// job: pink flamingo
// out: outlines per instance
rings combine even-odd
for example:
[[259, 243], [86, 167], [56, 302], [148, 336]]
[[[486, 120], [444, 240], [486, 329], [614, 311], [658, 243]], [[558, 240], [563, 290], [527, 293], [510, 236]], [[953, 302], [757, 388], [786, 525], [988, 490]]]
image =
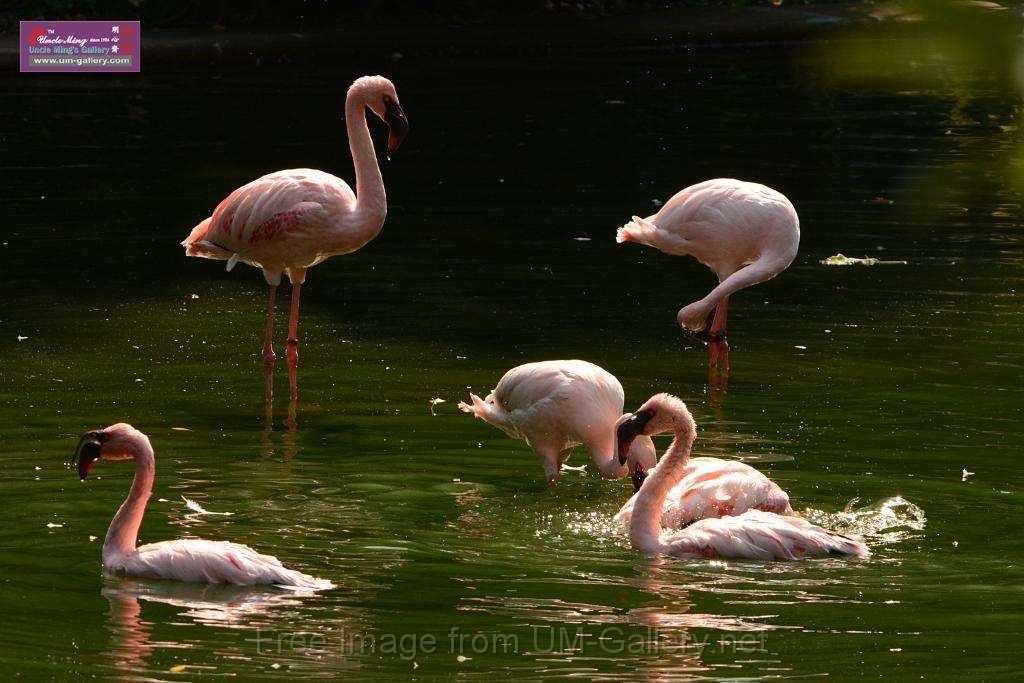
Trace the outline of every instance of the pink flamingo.
[[246, 545], [197, 539], [183, 539], [147, 544], [136, 548], [137, 536], [152, 489], [155, 472], [154, 451], [147, 436], [129, 424], [117, 423], [102, 430], [87, 432], [80, 440], [72, 460], [84, 481], [97, 460], [135, 460], [135, 474], [129, 494], [114, 517], [107, 531], [102, 552], [103, 566], [108, 571], [138, 577], [194, 582], [225, 583], [240, 585], [274, 584], [316, 589], [333, 589], [333, 583], [284, 567], [276, 557], [261, 554]]
[[316, 169], [292, 169], [273, 172], [235, 190], [217, 206], [212, 216], [199, 223], [182, 243], [188, 256], [227, 260], [228, 272], [239, 262], [261, 268], [270, 289], [263, 352], [267, 402], [272, 400], [272, 370], [276, 356], [271, 346], [276, 292], [283, 271], [293, 285], [286, 352], [292, 401], [297, 398], [297, 325], [300, 291], [307, 269], [334, 255], [348, 254], [361, 248], [379, 234], [386, 216], [386, 193], [364, 113], [367, 107], [389, 125], [388, 152], [398, 149], [409, 128], [392, 82], [382, 76], [365, 76], [356, 80], [348, 90], [345, 105], [346, 126], [355, 169], [356, 193], [343, 179]]
[[[786, 492], [760, 471], [742, 462], [709, 457], [689, 458], [683, 470], [681, 479], [666, 495], [663, 505], [661, 523], [664, 528], [677, 528], [685, 526], [700, 519], [736, 515], [754, 509], [786, 515], [794, 514]], [[629, 523], [638, 497], [636, 493], [615, 515], [616, 522]]]
[[752, 509], [737, 515], [701, 519], [679, 531], [662, 533], [663, 506], [667, 495], [683, 479], [696, 433], [696, 425], [690, 412], [682, 401], [668, 394], [657, 394], [619, 425], [617, 432], [620, 448], [628, 448], [634, 437], [672, 431], [676, 434], [674, 440], [655, 468], [646, 473], [642, 465], [634, 465], [634, 484], [639, 488], [630, 520], [630, 541], [635, 548], [651, 553], [688, 557], [739, 558], [762, 560], [793, 559], [809, 556], [832, 554], [869, 555], [869, 550], [861, 541], [830, 532], [799, 517]]
[[587, 449], [595, 466], [603, 478], [614, 479], [625, 477], [630, 471], [626, 463], [639, 462], [645, 469], [653, 466], [656, 460], [653, 442], [647, 437], [640, 437], [628, 447], [621, 460], [616, 445], [616, 425], [623, 420], [624, 391], [619, 381], [611, 374], [595, 364], [580, 360], [551, 360], [520, 365], [506, 372], [493, 391], [483, 400], [471, 393], [472, 406], [460, 401], [459, 408], [501, 429], [512, 438], [525, 440], [539, 457], [549, 483], [556, 484], [559, 472], [575, 446], [582, 443]]
[[[677, 321], [685, 333], [692, 334], [709, 345], [709, 364], [727, 371], [729, 366], [726, 327], [729, 296], [741, 289], [771, 279], [788, 267], [796, 256], [799, 243], [799, 221], [794, 207], [784, 195], [763, 185], [732, 179], [714, 179], [685, 188], [668, 200], [655, 215], [644, 218], [636, 217], [617, 231], [617, 242], [633, 241], [651, 246], [672, 255], [692, 255], [716, 274], [721, 282], [707, 296], [682, 308], [677, 315]], [[715, 313], [709, 332], [704, 332], [707, 317], [714, 307]]]

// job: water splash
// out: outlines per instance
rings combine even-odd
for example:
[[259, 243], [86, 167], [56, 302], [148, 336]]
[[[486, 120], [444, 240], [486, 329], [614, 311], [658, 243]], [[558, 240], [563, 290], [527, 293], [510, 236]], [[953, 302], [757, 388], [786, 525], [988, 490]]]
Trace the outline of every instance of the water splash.
[[926, 516], [923, 509], [900, 496], [896, 496], [884, 500], [872, 506], [835, 513], [809, 508], [804, 511], [806, 518], [818, 525], [844, 534], [856, 534], [868, 537], [874, 543], [895, 543], [914, 537], [916, 532], [922, 531], [926, 524]]

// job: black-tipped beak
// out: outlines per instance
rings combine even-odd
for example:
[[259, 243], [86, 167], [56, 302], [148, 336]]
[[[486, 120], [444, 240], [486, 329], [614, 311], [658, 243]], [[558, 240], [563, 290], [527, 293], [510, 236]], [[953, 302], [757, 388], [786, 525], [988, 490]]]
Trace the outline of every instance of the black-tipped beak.
[[726, 339], [726, 331], [722, 330], [714, 334], [707, 330], [707, 328], [697, 331], [693, 331], [683, 328], [683, 334], [695, 341], [705, 344], [708, 344]]
[[618, 446], [618, 457], [620, 465], [626, 464], [630, 447], [634, 439], [643, 432], [643, 430], [652, 415], [643, 412], [633, 413], [633, 414], [618, 426], [616, 435]]
[[407, 134], [409, 129], [409, 123], [400, 105], [389, 99], [385, 101], [385, 121], [389, 128], [388, 145], [388, 151], [389, 155], [395, 152], [399, 148]]
[[635, 468], [632, 477], [634, 492], [635, 493], [639, 491], [647, 477], [647, 472], [643, 470], [643, 466], [638, 463]]
[[82, 481], [86, 478], [91, 470], [96, 460], [99, 459], [102, 445], [109, 437], [103, 431], [91, 431], [82, 436], [77, 446], [70, 464], [77, 466], [78, 472]]

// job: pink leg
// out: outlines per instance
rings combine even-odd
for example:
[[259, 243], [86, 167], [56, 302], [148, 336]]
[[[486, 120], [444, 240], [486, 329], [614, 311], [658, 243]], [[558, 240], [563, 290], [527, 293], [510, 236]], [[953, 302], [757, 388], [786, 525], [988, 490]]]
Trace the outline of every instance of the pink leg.
[[293, 402], [297, 399], [297, 376], [298, 354], [297, 347], [298, 343], [297, 336], [297, 328], [299, 305], [301, 283], [292, 285], [292, 298], [288, 332], [286, 356], [289, 369], [290, 397]]
[[[726, 322], [728, 310], [728, 297], [724, 297], [717, 305], [711, 327], [710, 333], [715, 339], [709, 342], [709, 365], [713, 366], [717, 365], [722, 370], [729, 370], [728, 353], [728, 343], [724, 334], [726, 330]], [[719, 333], [724, 335], [719, 339]]]
[[263, 349], [263, 360], [265, 372], [266, 401], [269, 405], [272, 401], [273, 389], [273, 369], [276, 357], [272, 347], [272, 339], [275, 308], [276, 292], [276, 286], [270, 285], [269, 298], [267, 313], [265, 339]]

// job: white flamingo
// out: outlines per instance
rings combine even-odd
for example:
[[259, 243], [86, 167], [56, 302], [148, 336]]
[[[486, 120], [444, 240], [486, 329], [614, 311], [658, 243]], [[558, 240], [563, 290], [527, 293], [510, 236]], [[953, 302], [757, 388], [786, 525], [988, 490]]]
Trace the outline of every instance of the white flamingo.
[[333, 583], [287, 568], [275, 557], [261, 554], [246, 545], [197, 539], [183, 539], [147, 544], [136, 548], [138, 532], [152, 488], [155, 472], [154, 451], [147, 436], [129, 424], [118, 423], [103, 429], [86, 433], [79, 442], [72, 461], [77, 466], [81, 479], [85, 479], [97, 460], [135, 460], [135, 474], [129, 494], [110, 524], [104, 542], [102, 554], [103, 566], [107, 571], [136, 577], [166, 579], [191, 582], [224, 583], [239, 585], [273, 584], [315, 589], [333, 589]]
[[592, 363], [580, 360], [551, 360], [520, 365], [506, 372], [493, 391], [483, 400], [471, 393], [472, 406], [460, 401], [459, 408], [484, 420], [514, 438], [525, 440], [539, 457], [549, 483], [555, 485], [560, 470], [574, 446], [584, 444], [602, 477], [612, 479], [625, 477], [630, 471], [626, 463], [639, 462], [645, 470], [656, 464], [653, 442], [647, 437], [636, 438], [620, 464], [615, 435], [617, 424], [623, 419], [624, 391], [621, 384], [612, 374]]
[[658, 394], [647, 401], [641, 408], [620, 424], [617, 431], [620, 444], [627, 448], [634, 437], [673, 431], [676, 437], [656, 467], [648, 472], [641, 466], [634, 466], [634, 483], [639, 487], [630, 522], [630, 539], [632, 546], [645, 552], [685, 557], [729, 558], [766, 560], [796, 559], [802, 557], [831, 554], [870, 555], [869, 550], [861, 541], [830, 532], [799, 517], [749, 509], [740, 515], [701, 519], [679, 531], [664, 533], [661, 524], [663, 506], [667, 493], [682, 480], [696, 434], [696, 426], [692, 416], [682, 400], [667, 394]]
[[[729, 296], [741, 289], [771, 279], [790, 265], [797, 254], [800, 236], [798, 216], [792, 204], [784, 195], [764, 185], [726, 178], [705, 181], [683, 189], [667, 201], [656, 214], [645, 218], [636, 217], [617, 231], [617, 243], [632, 241], [651, 246], [669, 254], [694, 256], [718, 276], [720, 284], [703, 298], [684, 307], [677, 313], [677, 321], [685, 333], [694, 334], [709, 345], [709, 364], [728, 370], [728, 344], [726, 338], [726, 324]], [[713, 308], [715, 313], [709, 332], [704, 332], [707, 317]]]
[[276, 356], [271, 346], [276, 290], [285, 272], [293, 286], [286, 352], [292, 401], [297, 398], [297, 325], [301, 287], [308, 269], [332, 256], [353, 253], [375, 238], [381, 230], [387, 213], [385, 189], [364, 114], [368, 108], [389, 125], [388, 151], [396, 151], [409, 129], [392, 81], [380, 76], [363, 76], [352, 83], [345, 100], [346, 125], [355, 172], [356, 192], [342, 179], [319, 170], [303, 168], [284, 170], [265, 175], [237, 189], [219, 203], [212, 215], [199, 223], [182, 243], [188, 256], [227, 260], [230, 271], [238, 261], [261, 268], [270, 289], [263, 354], [267, 402], [272, 399], [272, 371]]

